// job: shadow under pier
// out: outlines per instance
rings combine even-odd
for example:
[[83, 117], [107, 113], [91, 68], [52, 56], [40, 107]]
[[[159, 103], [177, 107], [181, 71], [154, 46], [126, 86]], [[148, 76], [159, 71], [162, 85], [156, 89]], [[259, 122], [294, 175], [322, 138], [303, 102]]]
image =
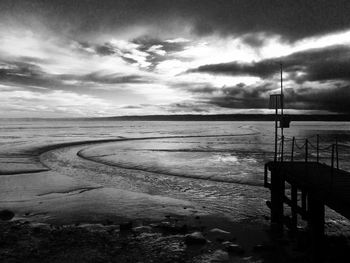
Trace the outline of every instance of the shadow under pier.
[[[271, 193], [271, 201], [267, 203], [271, 210], [271, 225], [274, 232], [282, 234], [284, 226], [287, 226], [292, 233], [297, 232], [298, 214], [302, 220], [307, 220], [313, 258], [315, 262], [322, 261], [322, 252], [324, 236], [325, 212], [325, 206], [327, 206], [350, 220], [350, 173], [333, 167], [328, 165], [316, 162], [290, 162], [269, 162], [265, 164], [265, 171], [264, 186], [270, 189]], [[291, 217], [284, 216], [284, 205], [290, 206], [291, 212]], [[286, 196], [285, 185], [287, 182], [290, 186], [290, 196]]]

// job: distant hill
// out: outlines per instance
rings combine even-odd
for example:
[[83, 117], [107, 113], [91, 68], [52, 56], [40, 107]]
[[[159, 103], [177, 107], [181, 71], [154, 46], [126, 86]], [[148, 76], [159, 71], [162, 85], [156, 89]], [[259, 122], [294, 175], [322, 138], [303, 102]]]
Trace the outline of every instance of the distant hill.
[[[275, 121], [275, 115], [271, 114], [230, 114], [208, 115], [190, 115], [156, 115], [134, 116], [126, 116], [106, 117], [102, 119], [120, 120], [131, 121]], [[292, 121], [350, 121], [350, 115], [337, 115], [288, 115]]]
[[[80, 120], [92, 121], [94, 120], [98, 121], [99, 120], [134, 121], [275, 121], [275, 115], [271, 114], [227, 114], [205, 115], [188, 114], [186, 115], [154, 115], [132, 116], [124, 116], [102, 117], [73, 118], [0, 118], [2, 120], [34, 120], [32, 121], [41, 120], [65, 120], [69, 121]], [[330, 121], [328, 122], [337, 121], [343, 121], [345, 122], [350, 121], [350, 115], [339, 115], [335, 114], [325, 115], [292, 115], [288, 114], [292, 122], [295, 121]]]

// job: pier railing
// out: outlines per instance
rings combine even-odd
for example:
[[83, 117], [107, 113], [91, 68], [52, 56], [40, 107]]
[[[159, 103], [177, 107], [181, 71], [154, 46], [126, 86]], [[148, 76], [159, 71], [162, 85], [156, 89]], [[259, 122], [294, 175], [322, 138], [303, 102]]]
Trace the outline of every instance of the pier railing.
[[[315, 162], [325, 164], [331, 167], [331, 175], [333, 178], [334, 170], [337, 169], [350, 170], [350, 145], [343, 144], [339, 143], [338, 139], [336, 138], [332, 141], [329, 137], [318, 135], [315, 135], [305, 138], [288, 137], [284, 136], [278, 138], [278, 150], [276, 154], [277, 158], [276, 157], [277, 162]], [[340, 161], [344, 161], [342, 167], [339, 166], [341, 165]]]
[[285, 136], [278, 138], [278, 144], [277, 161], [282, 162], [286, 161], [290, 162], [299, 161], [310, 162], [308, 161], [318, 162], [322, 162], [329, 165], [333, 168], [339, 169], [339, 153], [340, 149], [346, 150], [350, 151], [350, 145], [340, 144], [336, 138], [333, 143], [327, 143], [322, 142], [322, 137], [319, 135], [316, 135], [302, 139], [293, 137], [290, 138]]

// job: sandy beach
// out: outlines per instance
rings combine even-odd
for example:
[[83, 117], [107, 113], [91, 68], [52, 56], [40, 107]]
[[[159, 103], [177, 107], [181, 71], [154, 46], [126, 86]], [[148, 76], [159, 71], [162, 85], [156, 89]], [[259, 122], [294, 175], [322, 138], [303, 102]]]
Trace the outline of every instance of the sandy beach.
[[[82, 142], [75, 144], [52, 146], [35, 150], [36, 156], [28, 158], [22, 157], [11, 157], [1, 169], [0, 184], [1, 208], [14, 212], [15, 218], [9, 223], [2, 223], [2, 232], [4, 240], [9, 240], [8, 235], [25, 236], [20, 238], [32, 249], [32, 231], [39, 231], [39, 248], [40, 242], [58, 232], [64, 235], [70, 235], [74, 239], [80, 239], [79, 235], [87, 235], [93, 240], [87, 249], [92, 249], [92, 244], [107, 233], [116, 233], [115, 239], [118, 244], [127, 242], [120, 237], [120, 226], [132, 222], [131, 232], [127, 232], [125, 237], [128, 243], [136, 243], [143, 252], [135, 257], [139, 260], [143, 260], [141, 254], [150, 252], [144, 247], [145, 243], [151, 242], [151, 248], [157, 247], [163, 242], [168, 243], [168, 247], [162, 248], [160, 252], [150, 256], [157, 262], [173, 262], [178, 257], [178, 262], [189, 261], [204, 262], [205, 258], [209, 260], [214, 252], [221, 249], [224, 258], [228, 255], [222, 241], [234, 241], [238, 240], [243, 250], [250, 253], [233, 253], [233, 258], [245, 258], [248, 263], [255, 246], [268, 243], [267, 224], [262, 224], [263, 217], [258, 227], [252, 222], [237, 222], [232, 225], [232, 220], [215, 212], [196, 202], [166, 196], [127, 190], [123, 189], [136, 189], [132, 181], [126, 179], [123, 175], [124, 171], [119, 168], [119, 174], [114, 174], [114, 187], [109, 187], [83, 179], [86, 175], [68, 176], [57, 171], [55, 166], [50, 166], [53, 162], [52, 155], [62, 156], [63, 151], [66, 158], [72, 158], [66, 152], [75, 155], [78, 150], [95, 144]], [[223, 231], [223, 240], [217, 241], [215, 238], [199, 250], [186, 247], [185, 235], [198, 231], [210, 237], [210, 230], [216, 228]], [[19, 253], [22, 248], [20, 244], [12, 240], [9, 244], [11, 248], [3, 250], [2, 259], [10, 261], [21, 260], [25, 257], [35, 261], [39, 258], [43, 259], [45, 251], [36, 256], [25, 250]], [[91, 251], [92, 255], [117, 262], [134, 262], [131, 255], [127, 253], [123, 256], [112, 259], [108, 258], [115, 252], [98, 252]], [[54, 255], [49, 261], [71, 261], [86, 262], [86, 259], [77, 259], [75, 253], [69, 252], [70, 256]], [[180, 241], [182, 245], [180, 257], [172, 247]], [[139, 176], [145, 176], [139, 171], [134, 171]], [[163, 259], [158, 253], [166, 255]], [[89, 162], [94, 166], [102, 165]], [[59, 246], [70, 246], [66, 243]], [[255, 252], [254, 257], [260, 257]], [[50, 155], [50, 162], [46, 161]], [[58, 245], [53, 242], [51, 246]], [[95, 230], [99, 233], [96, 237]]]
[[[84, 138], [73, 140], [52, 139], [52, 135], [48, 134], [46, 139], [28, 141], [22, 144], [9, 144], [1, 149], [0, 188], [0, 211], [12, 211], [11, 221], [1, 221], [1, 240], [3, 240], [0, 259], [5, 262], [91, 262], [307, 262], [308, 256], [305, 233], [301, 228], [300, 237], [294, 238], [275, 236], [270, 230], [270, 213], [265, 203], [269, 198], [269, 191], [261, 186], [259, 178], [242, 181], [240, 175], [225, 178], [225, 170], [220, 174], [213, 176], [194, 172], [188, 175], [179, 173], [196, 166], [196, 158], [209, 151], [198, 150], [199, 155], [193, 155], [190, 166], [182, 166], [188, 158], [176, 157], [177, 163], [172, 165], [167, 155], [173, 156], [174, 147], [186, 147], [195, 141], [212, 140], [212, 134], [207, 137], [193, 134], [178, 136], [171, 135], [129, 138], [118, 136], [88, 140]], [[329, 262], [336, 262], [338, 256], [346, 251], [349, 222], [328, 210], [330, 214], [327, 224], [330, 249], [337, 249], [336, 253], [329, 253]], [[240, 164], [237, 160], [244, 157], [232, 157], [220, 149], [221, 158], [212, 159], [219, 164], [229, 165], [234, 162], [236, 169]], [[244, 127], [237, 140], [252, 140], [252, 136], [262, 136], [253, 131], [249, 134]], [[160, 158], [162, 164], [170, 163], [156, 171], [155, 158]], [[235, 139], [235, 136], [214, 136], [214, 140]], [[252, 167], [261, 165], [249, 159], [242, 159], [242, 162], [249, 162]], [[193, 150], [184, 148], [183, 154], [192, 154]], [[153, 157], [154, 148], [162, 148]], [[149, 168], [142, 163], [153, 165]], [[124, 157], [125, 163], [120, 164]]]

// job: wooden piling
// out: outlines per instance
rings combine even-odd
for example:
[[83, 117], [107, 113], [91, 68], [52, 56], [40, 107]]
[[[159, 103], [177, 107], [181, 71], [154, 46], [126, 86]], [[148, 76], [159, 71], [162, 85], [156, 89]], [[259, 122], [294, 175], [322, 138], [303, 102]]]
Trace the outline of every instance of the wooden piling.
[[313, 262], [322, 262], [322, 256], [324, 235], [325, 213], [325, 208], [324, 201], [318, 198], [312, 194], [308, 194], [308, 225], [311, 244], [311, 254], [313, 258]]
[[294, 234], [295, 233], [297, 229], [297, 208], [298, 204], [297, 199], [297, 187], [293, 184], [292, 183], [291, 190], [291, 204], [292, 202], [291, 211], [292, 213], [291, 228], [292, 226], [291, 230]]
[[283, 234], [284, 212], [284, 201], [285, 187], [284, 176], [280, 173], [278, 173], [277, 168], [276, 168], [271, 171], [271, 227], [274, 232], [278, 234]]
[[307, 208], [307, 194], [305, 189], [302, 189], [301, 196], [302, 210], [305, 212], [302, 216], [302, 219], [305, 220], [306, 218], [305, 214], [306, 214]]

